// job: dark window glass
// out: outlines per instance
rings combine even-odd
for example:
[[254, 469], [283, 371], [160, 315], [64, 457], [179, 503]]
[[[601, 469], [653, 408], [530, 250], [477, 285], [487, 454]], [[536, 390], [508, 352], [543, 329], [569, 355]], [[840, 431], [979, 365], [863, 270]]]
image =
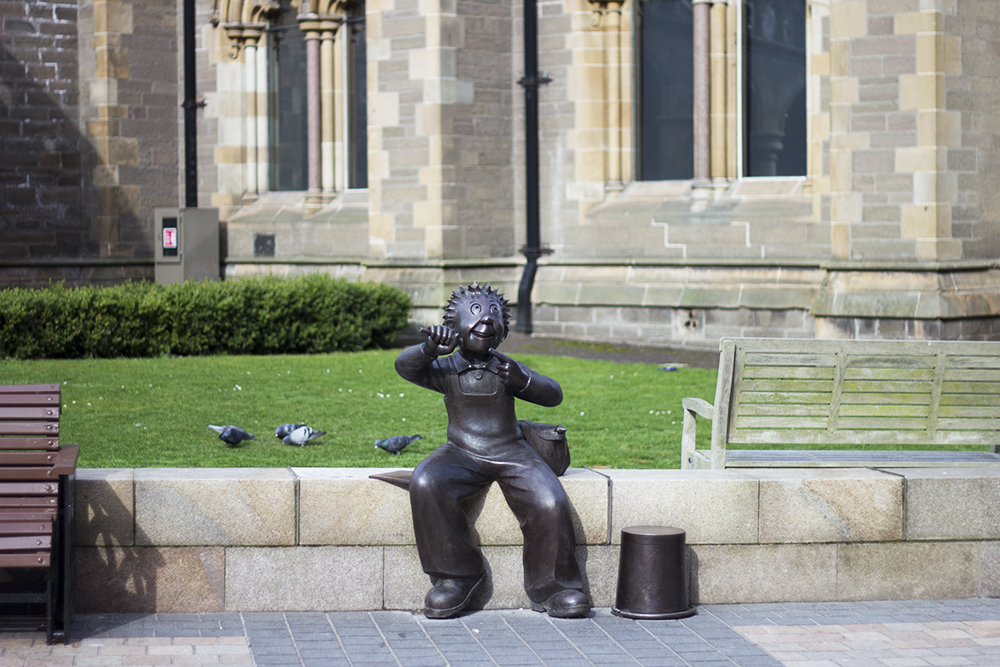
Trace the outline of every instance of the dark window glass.
[[349, 10], [347, 24], [349, 36], [348, 51], [348, 170], [348, 185], [352, 188], [367, 188], [367, 120], [365, 10], [364, 1], [352, 4]]
[[640, 4], [640, 29], [639, 38], [640, 64], [639, 147], [639, 172], [641, 180], [693, 179], [693, 33], [691, 0], [643, 0]]
[[270, 189], [281, 191], [307, 190], [307, 169], [308, 155], [307, 146], [306, 91], [307, 87], [305, 41], [302, 33], [299, 29], [295, 11], [289, 8], [282, 9], [269, 32], [271, 59], [271, 132], [272, 165]]
[[805, 0], [745, 0], [745, 108], [746, 145], [744, 171], [747, 176], [779, 176], [802, 175], [806, 174], [805, 43]]

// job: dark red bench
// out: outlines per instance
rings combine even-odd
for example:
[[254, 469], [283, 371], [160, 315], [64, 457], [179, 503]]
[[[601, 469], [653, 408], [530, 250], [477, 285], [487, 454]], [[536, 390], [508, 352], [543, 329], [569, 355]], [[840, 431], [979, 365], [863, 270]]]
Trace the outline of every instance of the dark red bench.
[[[7, 578], [13, 581], [12, 590], [0, 590], [0, 614], [18, 616], [40, 604], [45, 604], [47, 642], [66, 641], [72, 621], [73, 607], [73, 523], [76, 462], [79, 448], [75, 445], [59, 446], [60, 387], [57, 383], [38, 385], [0, 385], [0, 569], [11, 570]], [[19, 587], [17, 573], [44, 568], [44, 592], [32, 586]]]

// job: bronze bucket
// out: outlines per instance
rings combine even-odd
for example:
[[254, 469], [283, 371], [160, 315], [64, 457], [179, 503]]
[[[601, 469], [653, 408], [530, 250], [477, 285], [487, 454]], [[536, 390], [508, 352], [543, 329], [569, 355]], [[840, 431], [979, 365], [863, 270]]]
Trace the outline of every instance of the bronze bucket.
[[697, 611], [689, 602], [688, 572], [686, 558], [686, 532], [679, 528], [660, 526], [630, 526], [622, 529], [620, 557], [616, 601], [611, 613], [623, 617], [637, 619], [678, 619], [694, 615]]

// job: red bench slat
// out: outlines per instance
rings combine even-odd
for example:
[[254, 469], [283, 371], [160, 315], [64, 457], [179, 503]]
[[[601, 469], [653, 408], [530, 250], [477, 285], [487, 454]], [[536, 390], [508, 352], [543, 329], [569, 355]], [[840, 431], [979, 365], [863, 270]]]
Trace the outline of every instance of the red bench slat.
[[58, 491], [58, 485], [54, 482], [45, 482], [30, 481], [26, 482], [0, 482], [0, 496], [55, 495]]
[[15, 567], [22, 568], [49, 567], [51, 564], [51, 557], [50, 552], [28, 552], [4, 553], [0, 552], [0, 567]]
[[51, 549], [52, 543], [51, 533], [47, 535], [30, 535], [8, 536], [0, 536], [0, 552], [9, 551], [38, 551], [47, 549]]
[[37, 520], [9, 520], [0, 513], [0, 536], [13, 535], [51, 534], [53, 518], [52, 516], [44, 517]]
[[29, 393], [59, 393], [61, 388], [59, 384], [33, 384], [29, 385], [0, 385], [0, 394], [12, 394]]
[[53, 436], [58, 435], [59, 430], [59, 426], [58, 422], [0, 422], [0, 436], [10, 435], [13, 436], [30, 436], [34, 435], [47, 436]]
[[12, 406], [0, 403], [0, 420], [48, 421], [53, 420], [57, 420], [59, 416], [59, 408], [56, 406], [26, 406], [22, 405]]
[[0, 457], [3, 451], [12, 450], [44, 450], [55, 451], [59, 449], [59, 443], [57, 438], [48, 437], [44, 438], [28, 438], [6, 437], [0, 439]]

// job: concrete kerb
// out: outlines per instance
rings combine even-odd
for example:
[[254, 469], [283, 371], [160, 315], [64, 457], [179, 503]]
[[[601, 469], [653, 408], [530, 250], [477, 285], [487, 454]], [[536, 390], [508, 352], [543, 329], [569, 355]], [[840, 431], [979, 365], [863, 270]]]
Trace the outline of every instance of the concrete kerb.
[[[988, 597], [1000, 595], [1000, 581], [991, 568], [1000, 558], [1000, 522], [989, 520], [1000, 502], [1000, 472], [992, 469], [808, 470], [804, 469], [719, 471], [572, 469], [562, 479], [573, 506], [578, 552], [595, 606], [614, 605], [620, 529], [630, 525], [669, 525], [686, 529], [692, 600], [695, 604]], [[379, 469], [292, 468], [274, 469], [82, 469], [78, 476], [77, 525], [78, 600], [81, 612], [238, 612], [411, 610], [419, 608], [429, 582], [418, 564], [406, 492], [368, 476]], [[522, 584], [520, 529], [496, 487], [470, 501], [469, 509], [492, 574], [487, 609], [528, 607]]]

